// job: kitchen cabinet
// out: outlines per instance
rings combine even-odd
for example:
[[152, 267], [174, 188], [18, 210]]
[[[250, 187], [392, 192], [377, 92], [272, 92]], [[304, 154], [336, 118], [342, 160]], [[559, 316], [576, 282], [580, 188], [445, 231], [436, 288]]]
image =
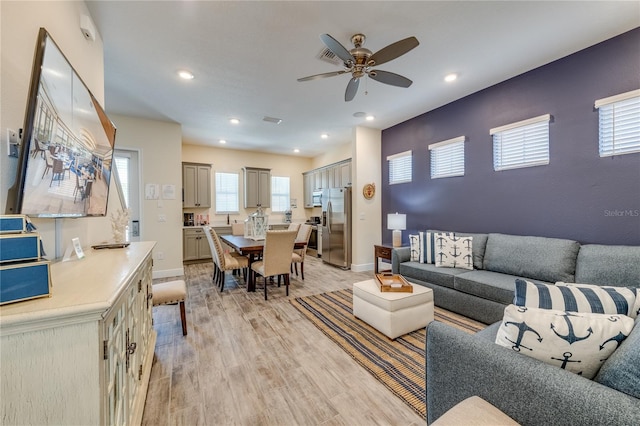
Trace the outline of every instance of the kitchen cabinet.
[[194, 228], [192, 229], [183, 229], [183, 261], [207, 259], [211, 259], [212, 255], [209, 244], [203, 229], [201, 228]]
[[351, 158], [331, 165], [316, 169], [303, 173], [304, 187], [303, 185], [304, 199], [304, 208], [313, 208], [313, 192], [329, 188], [340, 188], [347, 187], [352, 185], [351, 174]]
[[152, 252], [155, 242], [133, 242], [126, 248], [111, 250], [86, 250], [84, 259], [51, 264], [52, 296], [3, 306], [0, 318], [0, 356], [2, 363], [0, 374], [0, 414], [5, 424], [35, 424], [132, 425], [141, 423], [157, 336], [152, 327]]
[[337, 187], [347, 187], [352, 185], [351, 178], [351, 173], [352, 169], [350, 160], [347, 162], [341, 163], [337, 168], [339, 171], [338, 175], [340, 176], [340, 185]]
[[245, 208], [255, 208], [259, 207], [266, 208], [270, 208], [271, 196], [271, 173], [270, 169], [263, 169], [259, 168], [245, 167], [244, 169], [244, 190]]
[[314, 182], [314, 175], [308, 171], [307, 173], [303, 173], [303, 182], [304, 204], [304, 208], [313, 208], [313, 200]]
[[211, 207], [211, 166], [206, 164], [183, 163], [183, 208], [207, 208]]

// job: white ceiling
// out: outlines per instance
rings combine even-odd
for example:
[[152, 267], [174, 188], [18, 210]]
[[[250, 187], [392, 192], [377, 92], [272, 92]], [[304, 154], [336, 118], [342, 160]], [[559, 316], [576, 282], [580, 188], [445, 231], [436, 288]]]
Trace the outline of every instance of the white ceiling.
[[[481, 1], [355, 1], [351, 2], [307, 1], [86, 1], [104, 43], [106, 112], [182, 123], [183, 142], [221, 147], [218, 139], [225, 139], [227, 148], [290, 154], [299, 147], [301, 156], [311, 157], [351, 140], [354, 125], [384, 129], [492, 85], [640, 26], [640, 1], [577, 2]], [[349, 49], [351, 35], [361, 32], [367, 36], [365, 46], [374, 52], [400, 39], [415, 35], [421, 44], [403, 56], [379, 67], [393, 72], [414, 80], [410, 88], [392, 87], [366, 78], [352, 102], [343, 101], [349, 74], [307, 82], [297, 82], [296, 78], [342, 69], [315, 58], [324, 46], [318, 35], [327, 32]], [[186, 68], [196, 75], [192, 81], [180, 80], [175, 73]], [[451, 72], [459, 73], [458, 81], [446, 84], [442, 77]], [[353, 115], [362, 111], [377, 117], [373, 123]], [[283, 119], [281, 125], [263, 122], [264, 115]], [[228, 122], [234, 116], [242, 121], [236, 127]], [[331, 135], [325, 141], [319, 138], [323, 131]]]

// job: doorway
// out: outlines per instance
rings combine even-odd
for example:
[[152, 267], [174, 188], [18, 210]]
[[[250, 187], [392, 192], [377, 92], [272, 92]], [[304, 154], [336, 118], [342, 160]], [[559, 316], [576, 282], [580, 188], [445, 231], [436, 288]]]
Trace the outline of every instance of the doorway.
[[114, 154], [114, 163], [116, 172], [114, 174], [115, 179], [122, 205], [129, 209], [130, 213], [130, 220], [127, 232], [127, 241], [140, 241], [141, 231], [141, 224], [140, 219], [141, 215], [140, 208], [140, 176], [139, 153], [137, 150], [119, 149], [115, 149]]

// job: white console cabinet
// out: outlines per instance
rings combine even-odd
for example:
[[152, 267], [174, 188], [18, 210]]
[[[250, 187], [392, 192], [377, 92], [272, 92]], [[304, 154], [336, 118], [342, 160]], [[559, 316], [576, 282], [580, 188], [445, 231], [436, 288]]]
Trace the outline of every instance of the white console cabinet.
[[151, 254], [155, 242], [140, 242], [123, 249], [85, 250], [85, 259], [54, 263], [51, 268], [52, 297], [0, 306], [0, 354], [2, 365], [0, 373], [0, 416], [3, 424], [28, 424], [137, 425], [141, 422], [153, 357], [156, 335], [152, 327], [151, 316], [152, 265]]

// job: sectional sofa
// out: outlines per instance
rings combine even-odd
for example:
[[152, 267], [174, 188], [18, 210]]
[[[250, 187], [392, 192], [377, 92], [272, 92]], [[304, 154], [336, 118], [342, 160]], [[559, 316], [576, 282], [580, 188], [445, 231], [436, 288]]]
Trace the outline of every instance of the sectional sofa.
[[521, 278], [536, 282], [552, 284], [559, 281], [618, 286], [640, 287], [640, 247], [588, 244], [584, 246], [573, 240], [528, 236], [520, 236], [494, 233], [484, 234], [456, 233], [457, 236], [472, 236], [473, 269], [438, 267], [434, 264], [411, 261], [411, 247], [394, 248], [392, 252], [392, 272], [401, 274], [411, 282], [433, 289], [435, 305], [490, 325], [502, 319], [505, 307], [513, 302], [515, 279]]

